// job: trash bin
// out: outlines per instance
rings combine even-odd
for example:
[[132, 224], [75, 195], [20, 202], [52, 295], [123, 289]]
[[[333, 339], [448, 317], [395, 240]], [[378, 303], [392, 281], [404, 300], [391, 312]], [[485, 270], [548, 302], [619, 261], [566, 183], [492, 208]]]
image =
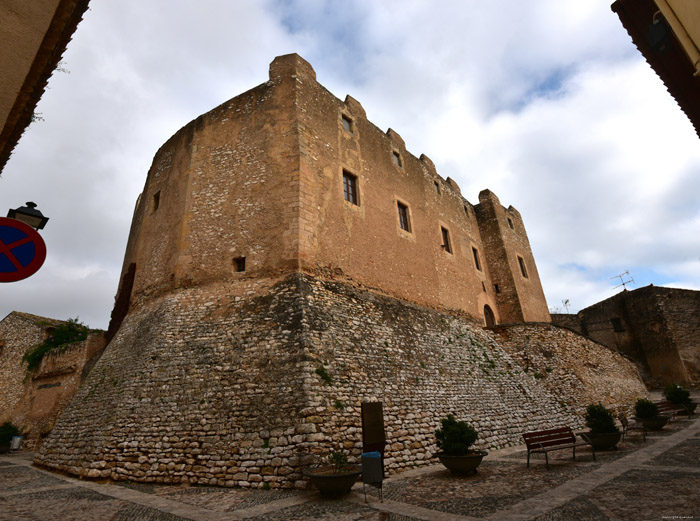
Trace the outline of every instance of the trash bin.
[[362, 469], [363, 491], [365, 492], [365, 500], [367, 503], [366, 490], [364, 488], [366, 484], [379, 488], [380, 501], [383, 502], [383, 495], [382, 486], [384, 470], [383, 469], [383, 460], [379, 451], [364, 453], [361, 455]]
[[10, 449], [12, 451], [20, 450], [23, 438], [23, 436], [13, 436], [11, 440]]

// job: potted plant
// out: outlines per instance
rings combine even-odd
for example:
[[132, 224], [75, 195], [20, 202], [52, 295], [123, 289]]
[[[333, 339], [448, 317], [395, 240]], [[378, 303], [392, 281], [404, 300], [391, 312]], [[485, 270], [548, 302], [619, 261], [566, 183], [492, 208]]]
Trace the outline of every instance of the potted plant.
[[343, 450], [330, 452], [325, 458], [326, 463], [305, 471], [305, 475], [309, 478], [312, 484], [318, 489], [321, 494], [332, 497], [336, 497], [341, 496], [349, 492], [361, 473], [360, 466], [353, 464], [349, 464], [347, 456]]
[[476, 430], [463, 421], [457, 421], [452, 414], [441, 420], [442, 428], [435, 431], [438, 448], [442, 450], [435, 455], [445, 467], [455, 474], [475, 473], [482, 460], [488, 453], [484, 451], [470, 449], [478, 436]]
[[0, 427], [0, 453], [10, 452], [11, 442], [12, 438], [19, 435], [19, 429], [15, 425], [10, 422], [4, 422]]
[[585, 422], [586, 426], [589, 427], [590, 431], [581, 435], [593, 445], [594, 449], [599, 450], [614, 448], [619, 441], [621, 436], [621, 432], [615, 423], [612, 413], [601, 404], [589, 404], [586, 409]]
[[681, 413], [689, 414], [693, 414], [698, 404], [691, 400], [689, 391], [678, 385], [674, 384], [669, 384], [664, 389], [663, 394], [666, 399], [674, 405], [682, 409]]
[[664, 415], [660, 415], [656, 404], [647, 399], [638, 399], [635, 405], [635, 419], [639, 421], [648, 430], [661, 430], [670, 417]]

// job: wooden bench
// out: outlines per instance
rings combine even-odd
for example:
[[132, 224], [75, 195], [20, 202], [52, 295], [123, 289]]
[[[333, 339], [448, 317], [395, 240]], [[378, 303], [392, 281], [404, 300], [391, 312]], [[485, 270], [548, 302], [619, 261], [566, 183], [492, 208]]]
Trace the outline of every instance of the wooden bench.
[[573, 459], [576, 460], [576, 447], [581, 446], [590, 446], [593, 454], [594, 461], [596, 460], [595, 453], [592, 445], [588, 442], [584, 440], [578, 441], [573, 431], [568, 427], [561, 427], [561, 428], [525, 433], [523, 435], [527, 448], [527, 467], [529, 468], [530, 455], [534, 453], [541, 453], [545, 454], [547, 470], [549, 468], [548, 461], [548, 452], [558, 450], [573, 448]]
[[622, 440], [624, 441], [629, 431], [638, 430], [642, 432], [643, 437], [643, 441], [646, 442], [646, 438], [647, 432], [646, 428], [640, 423], [635, 420], [629, 421], [624, 413], [619, 413], [618, 418], [622, 426]]
[[685, 408], [675, 405], [669, 401], [665, 400], [662, 400], [655, 403], [658, 409], [659, 415], [669, 415], [669, 421], [672, 421], [679, 412], [685, 411]]

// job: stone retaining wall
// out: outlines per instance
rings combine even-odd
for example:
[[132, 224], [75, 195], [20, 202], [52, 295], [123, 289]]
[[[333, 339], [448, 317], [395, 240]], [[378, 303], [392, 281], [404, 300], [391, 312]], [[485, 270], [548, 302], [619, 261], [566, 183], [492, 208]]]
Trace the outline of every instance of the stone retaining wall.
[[[36, 463], [86, 477], [165, 483], [189, 482], [225, 486], [306, 487], [301, 471], [322, 454], [342, 446], [355, 461], [362, 453], [360, 405], [366, 401], [382, 401], [388, 442], [385, 463], [390, 472], [427, 464], [435, 450], [434, 431], [448, 412], [473, 424], [480, 433], [478, 447], [495, 448], [520, 443], [522, 432], [564, 424], [581, 427], [566, 388], [546, 388], [520, 366], [492, 335], [467, 318], [458, 317], [399, 301], [349, 285], [295, 274], [282, 280], [250, 279], [247, 292], [264, 296], [240, 297], [241, 285], [219, 283], [181, 290], [151, 301], [129, 315], [35, 459]], [[599, 371], [619, 371], [612, 362]], [[619, 379], [637, 381], [635, 374], [626, 374]], [[589, 389], [592, 397], [607, 389]]]

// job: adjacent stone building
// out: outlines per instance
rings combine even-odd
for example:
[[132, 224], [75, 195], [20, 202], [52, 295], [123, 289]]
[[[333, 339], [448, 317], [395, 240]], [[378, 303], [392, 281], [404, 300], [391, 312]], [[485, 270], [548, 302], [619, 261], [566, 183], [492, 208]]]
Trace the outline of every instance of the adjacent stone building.
[[19, 312], [12, 312], [0, 322], [0, 417], [0, 423], [9, 421], [18, 426], [25, 437], [24, 448], [35, 449], [52, 428], [57, 418], [65, 408], [81, 384], [85, 376], [98, 357], [105, 345], [105, 339], [101, 332], [90, 334], [85, 341], [69, 344], [65, 350], [46, 356], [36, 370], [28, 371], [22, 360], [25, 353], [42, 342], [61, 321]]
[[[580, 425], [581, 402], [538, 383], [482, 325], [506, 322], [551, 322], [521, 215], [485, 189], [476, 204], [468, 203], [453, 180], [440, 178], [428, 157], [411, 155], [395, 130], [382, 131], [368, 121], [361, 104], [349, 96], [342, 102], [320, 85], [311, 66], [296, 54], [274, 59], [268, 81], [234, 98], [183, 127], [157, 153], [135, 210], [109, 333], [110, 344], [39, 452], [36, 463], [82, 476], [151, 482], [282, 487], [305, 486], [302, 470], [322, 453], [343, 447], [356, 460], [362, 452], [361, 403], [382, 401], [387, 438], [385, 464], [390, 472], [429, 463], [435, 450], [434, 430], [449, 412], [473, 423], [480, 432], [480, 447], [500, 447], [520, 442], [522, 432], [560, 424]], [[581, 385], [591, 389], [590, 397], [614, 406], [630, 402], [646, 391], [630, 361], [590, 342], [590, 350], [604, 353], [607, 371], [616, 371], [627, 385], [602, 391], [600, 381], [581, 376]], [[563, 330], [563, 346], [579, 335]]]
[[638, 365], [648, 385], [652, 387], [674, 383], [697, 387], [700, 383], [700, 291], [650, 286], [631, 291], [623, 291], [612, 297], [584, 309], [575, 315], [568, 314], [552, 315], [554, 322], [572, 329], [633, 359]]

